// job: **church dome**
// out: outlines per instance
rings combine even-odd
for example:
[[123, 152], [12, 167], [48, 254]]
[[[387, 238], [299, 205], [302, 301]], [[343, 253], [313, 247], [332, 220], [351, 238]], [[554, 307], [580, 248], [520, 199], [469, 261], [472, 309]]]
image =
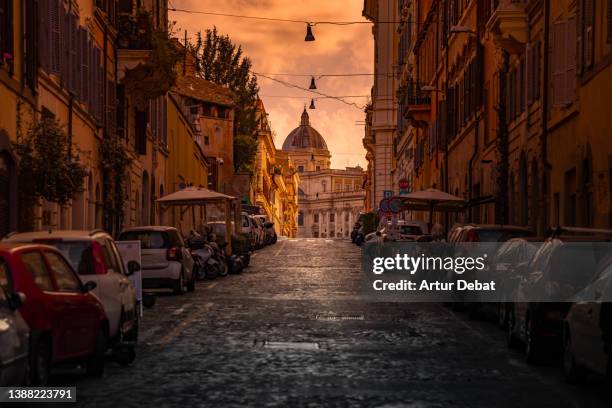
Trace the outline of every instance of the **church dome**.
[[323, 150], [329, 150], [324, 139], [319, 132], [310, 125], [308, 113], [307, 113], [305, 108], [302, 114], [300, 126], [291, 131], [283, 143], [282, 150], [296, 150], [313, 148]]

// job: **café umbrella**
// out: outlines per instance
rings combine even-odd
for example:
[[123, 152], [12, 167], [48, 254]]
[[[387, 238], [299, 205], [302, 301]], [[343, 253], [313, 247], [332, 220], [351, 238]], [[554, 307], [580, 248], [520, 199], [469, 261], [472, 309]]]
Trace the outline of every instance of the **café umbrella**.
[[466, 205], [466, 201], [462, 198], [450, 194], [433, 188], [417, 191], [399, 196], [408, 210], [423, 211], [429, 211], [429, 223], [431, 224], [433, 220], [433, 212], [436, 211], [447, 212], [460, 211], [464, 209]]

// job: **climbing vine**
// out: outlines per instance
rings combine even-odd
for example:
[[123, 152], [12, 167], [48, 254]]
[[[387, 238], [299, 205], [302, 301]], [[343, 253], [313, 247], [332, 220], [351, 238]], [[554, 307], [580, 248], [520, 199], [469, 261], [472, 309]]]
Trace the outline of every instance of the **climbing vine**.
[[128, 173], [133, 159], [128, 153], [126, 148], [116, 135], [110, 135], [104, 138], [100, 146], [100, 154], [102, 166], [104, 183], [103, 187], [105, 192], [103, 200], [104, 222], [106, 229], [110, 231], [117, 231], [122, 228], [124, 207], [127, 197], [125, 197], [125, 187]]

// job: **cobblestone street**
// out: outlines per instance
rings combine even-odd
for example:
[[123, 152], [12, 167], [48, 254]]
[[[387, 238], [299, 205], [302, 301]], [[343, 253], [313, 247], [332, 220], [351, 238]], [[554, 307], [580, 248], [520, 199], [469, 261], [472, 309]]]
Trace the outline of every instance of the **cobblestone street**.
[[519, 351], [506, 349], [503, 332], [489, 323], [469, 320], [465, 314], [456, 314], [437, 304], [365, 303], [358, 299], [360, 254], [358, 248], [345, 241], [292, 239], [283, 240], [256, 253], [249, 268], [240, 275], [200, 283], [194, 293], [180, 297], [160, 295], [154, 308], [145, 311], [137, 360], [131, 367], [121, 367], [109, 361], [103, 379], [89, 379], [82, 375], [62, 373], [55, 378], [58, 385], [76, 385], [78, 406], [101, 407], [286, 406], [480, 407], [608, 407], [603, 380], [593, 379], [580, 388], [566, 385], [559, 367], [534, 367], [526, 365]]

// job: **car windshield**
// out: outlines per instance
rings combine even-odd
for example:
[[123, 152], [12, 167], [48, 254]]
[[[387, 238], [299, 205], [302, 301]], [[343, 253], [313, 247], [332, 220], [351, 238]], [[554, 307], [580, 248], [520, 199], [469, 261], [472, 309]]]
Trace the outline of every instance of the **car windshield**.
[[402, 225], [404, 226], [400, 226], [400, 233], [404, 235], [422, 235], [422, 231], [420, 227], [415, 225]]
[[169, 237], [167, 233], [159, 231], [127, 231], [120, 234], [119, 241], [141, 241], [141, 249], [161, 249], [170, 248], [171, 245]]
[[57, 241], [53, 240], [45, 241], [36, 240], [40, 243], [44, 243], [55, 247], [64, 255], [71, 265], [80, 275], [95, 274], [95, 269], [93, 266], [93, 258], [91, 245], [91, 241]]

